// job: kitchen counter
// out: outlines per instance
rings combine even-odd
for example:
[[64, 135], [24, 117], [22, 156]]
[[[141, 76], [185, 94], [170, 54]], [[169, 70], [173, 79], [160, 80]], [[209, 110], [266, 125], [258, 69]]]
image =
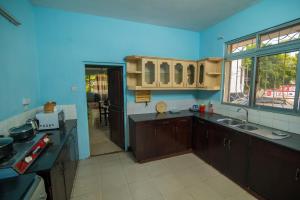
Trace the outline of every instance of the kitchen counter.
[[64, 128], [55, 130], [53, 130], [41, 131], [44, 133], [48, 133], [50, 137], [51, 143], [41, 154], [39, 158], [33, 163], [27, 171], [26, 173], [31, 173], [49, 170], [52, 168], [60, 153], [68, 137], [70, 132], [77, 124], [77, 120], [66, 120]]
[[3, 200], [18, 200], [23, 199], [23, 197], [26, 193], [27, 191], [30, 187], [34, 180], [36, 175], [34, 174], [24, 174], [26, 175], [21, 175], [13, 178], [5, 179], [0, 181], [0, 199]]
[[[139, 114], [129, 115], [129, 118], [135, 122], [152, 121], [159, 120], [176, 118], [185, 117], [195, 117], [213, 123], [232, 129], [236, 131], [250, 135], [254, 137], [257, 137], [263, 140], [283, 146], [296, 151], [300, 151], [300, 135], [298, 134], [293, 133], [289, 133], [290, 135], [291, 136], [283, 139], [270, 139], [245, 130], [240, 129], [227, 125], [226, 125], [216, 121], [219, 119], [224, 118], [230, 118], [230, 117], [217, 114], [202, 113], [196, 112], [192, 112], [187, 110], [183, 110], [178, 113], [172, 114], [168, 112], [160, 114], [154, 113]], [[272, 128], [255, 124], [252, 124], [260, 128], [270, 130], [277, 130]], [[253, 123], [248, 123], [251, 124]]]

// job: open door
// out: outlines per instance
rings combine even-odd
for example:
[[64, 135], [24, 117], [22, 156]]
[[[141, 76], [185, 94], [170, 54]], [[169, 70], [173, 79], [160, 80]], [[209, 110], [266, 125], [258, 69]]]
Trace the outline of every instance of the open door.
[[112, 68], [108, 68], [108, 89], [109, 111], [109, 118], [110, 134], [112, 142], [113, 142], [117, 145], [123, 149], [124, 149], [124, 117], [123, 88], [123, 72], [122, 67], [116, 67]]

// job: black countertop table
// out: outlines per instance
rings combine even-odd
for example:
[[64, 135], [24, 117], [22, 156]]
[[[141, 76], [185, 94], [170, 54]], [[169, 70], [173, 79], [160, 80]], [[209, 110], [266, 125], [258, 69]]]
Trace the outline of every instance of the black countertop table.
[[[135, 122], [153, 121], [158, 120], [170, 119], [174, 118], [187, 117], [194, 117], [210, 122], [230, 128], [239, 132], [247, 134], [261, 139], [267, 141], [289, 148], [296, 151], [300, 151], [300, 134], [290, 133], [290, 137], [289, 137], [282, 139], [270, 139], [245, 130], [243, 130], [225, 125], [221, 123], [217, 122], [217, 119], [224, 118], [230, 118], [230, 117], [217, 114], [202, 113], [196, 112], [192, 112], [188, 110], [183, 110], [178, 113], [171, 114], [170, 112], [163, 113], [161, 114], [153, 113], [137, 114], [129, 115], [129, 118]], [[255, 126], [263, 128], [264, 129], [275, 130], [277, 130], [272, 128], [260, 125], [255, 124]]]
[[47, 133], [51, 135], [50, 136], [51, 144], [44, 150], [36, 161], [30, 167], [27, 171], [26, 173], [31, 173], [49, 170], [52, 168], [60, 153], [68, 137], [70, 132], [77, 124], [77, 120], [67, 120], [65, 123], [64, 128], [53, 130], [42, 131], [43, 133]]

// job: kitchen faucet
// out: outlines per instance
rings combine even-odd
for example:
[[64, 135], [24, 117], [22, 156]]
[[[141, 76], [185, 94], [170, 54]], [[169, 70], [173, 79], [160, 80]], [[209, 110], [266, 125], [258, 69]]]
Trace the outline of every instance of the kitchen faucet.
[[248, 123], [248, 115], [249, 117], [248, 113], [248, 109], [244, 108], [245, 107], [241, 107], [237, 109], [237, 113], [238, 112], [242, 109], [246, 112], [246, 123]]

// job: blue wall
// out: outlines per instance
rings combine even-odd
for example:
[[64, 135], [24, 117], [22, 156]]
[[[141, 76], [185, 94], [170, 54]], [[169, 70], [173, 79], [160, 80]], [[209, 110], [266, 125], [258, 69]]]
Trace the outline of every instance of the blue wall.
[[[145, 55], [191, 59], [197, 59], [199, 55], [199, 33], [188, 31], [132, 22], [101, 17], [38, 7], [35, 8], [38, 40], [41, 86], [41, 101], [44, 102], [51, 99], [56, 101], [60, 104], [76, 104], [78, 113], [79, 121], [78, 125], [80, 156], [82, 158], [89, 156], [89, 148], [85, 92], [84, 69], [84, 65], [83, 61], [124, 63], [123, 58], [128, 55]], [[189, 98], [194, 95], [167, 93], [170, 98]], [[71, 85], [78, 86], [78, 91], [71, 92]], [[158, 92], [156, 98], [164, 98], [165, 96]], [[132, 93], [129, 93], [128, 100], [133, 101]]]
[[30, 108], [36, 108], [39, 104], [39, 87], [37, 55], [34, 18], [33, 9], [27, 0], [0, 0], [0, 5], [17, 18], [23, 25], [17, 27], [10, 23], [2, 17], [0, 17], [0, 92], [1, 96], [0, 101], [0, 121], [4, 119], [20, 113], [24, 111], [22, 103], [23, 97], [31, 99], [31, 103]]
[[[228, 41], [253, 33], [290, 21], [295, 19], [300, 18], [300, 0], [263, 0], [258, 3], [220, 22], [219, 23], [200, 32], [200, 58], [209, 57], [213, 56], [216, 57], [223, 57], [224, 53], [224, 42]], [[199, 95], [203, 98], [212, 98], [216, 100], [220, 100], [220, 91], [216, 94], [208, 93], [202, 93]], [[216, 39], [221, 36], [225, 39], [222, 40]]]

